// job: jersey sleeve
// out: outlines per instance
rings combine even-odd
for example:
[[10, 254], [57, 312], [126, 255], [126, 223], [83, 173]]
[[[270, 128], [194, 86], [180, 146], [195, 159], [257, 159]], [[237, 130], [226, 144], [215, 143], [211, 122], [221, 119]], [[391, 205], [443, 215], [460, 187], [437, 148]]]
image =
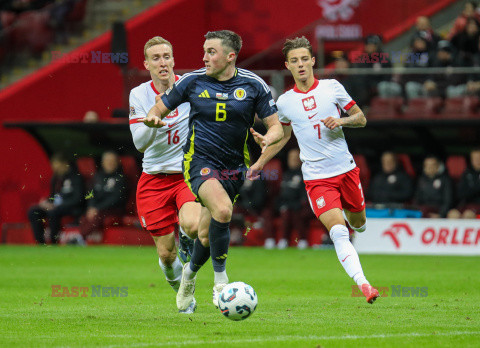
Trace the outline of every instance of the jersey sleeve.
[[279, 120], [283, 126], [290, 126], [291, 124], [291, 120], [289, 119], [288, 118], [283, 111], [284, 111], [284, 109], [282, 105], [283, 104], [282, 95], [277, 101], [278, 114]]
[[161, 98], [166, 107], [170, 110], [174, 110], [181, 104], [188, 101], [188, 91], [190, 86], [195, 80], [197, 75], [186, 74], [177, 81], [175, 83], [172, 87], [163, 94]]
[[352, 106], [356, 104], [356, 103], [346, 91], [343, 85], [336, 80], [332, 80], [334, 85], [335, 101], [336, 99], [337, 104], [341, 107], [343, 111], [348, 111]]
[[130, 92], [129, 101], [129, 124], [133, 124], [138, 123], [138, 119], [142, 118], [147, 116], [145, 111], [141, 104], [141, 102], [135, 92], [135, 88]]
[[259, 91], [256, 102], [256, 106], [255, 110], [259, 118], [262, 119], [272, 115], [278, 111], [276, 104], [272, 96], [270, 89], [266, 83], [262, 79], [260, 83], [259, 81], [257, 87]]
[[130, 131], [131, 131], [134, 144], [138, 151], [143, 153], [152, 143], [155, 137], [157, 130], [154, 128], [147, 127], [144, 123], [139, 121], [142, 118], [147, 116], [147, 112], [144, 107], [143, 107], [139, 98], [136, 94], [134, 89], [130, 93], [129, 102], [130, 110], [129, 117]]

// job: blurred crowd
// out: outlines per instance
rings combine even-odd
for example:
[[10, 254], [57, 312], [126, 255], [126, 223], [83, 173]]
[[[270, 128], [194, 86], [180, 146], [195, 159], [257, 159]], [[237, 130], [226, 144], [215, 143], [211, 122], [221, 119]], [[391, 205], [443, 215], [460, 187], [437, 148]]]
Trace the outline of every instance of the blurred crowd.
[[38, 203], [29, 209], [28, 215], [36, 241], [40, 244], [45, 244], [48, 239], [53, 245], [60, 242], [60, 233], [65, 224], [69, 223], [78, 226], [79, 234], [76, 234], [74, 239], [67, 241], [73, 244], [79, 244], [84, 245], [87, 238], [93, 235], [100, 240], [103, 232], [104, 222], [109, 219], [119, 218], [127, 212], [127, 200], [130, 194], [127, 179], [123, 171], [118, 154], [113, 151], [105, 151], [101, 157], [99, 169], [91, 168], [90, 172], [94, 177], [83, 176], [80, 172], [76, 161], [72, 161], [62, 153], [56, 153], [51, 158], [52, 177], [49, 196], [41, 199]]
[[[124, 215], [134, 213], [128, 205], [129, 198], [136, 196], [133, 183], [139, 178], [124, 173], [125, 164], [120, 161], [120, 157], [114, 151], [106, 151], [99, 161], [98, 170], [89, 168], [90, 176], [80, 173], [77, 162], [71, 161], [61, 153], [53, 155], [51, 159], [52, 176], [50, 195], [30, 208], [28, 215], [37, 243], [44, 244], [48, 240], [52, 243], [59, 243], [62, 227], [66, 224], [72, 224], [77, 227], [78, 231], [71, 243], [84, 245], [88, 237], [101, 242], [105, 221], [119, 220]], [[375, 211], [402, 209], [415, 213], [407, 217], [474, 219], [480, 216], [480, 148], [474, 148], [469, 155], [469, 162], [459, 177], [452, 177], [443, 161], [434, 155], [424, 157], [422, 171], [417, 176], [411, 169], [411, 163], [392, 152], [384, 152], [380, 159], [380, 168], [364, 186], [367, 206], [367, 215], [376, 216]], [[245, 230], [253, 227], [262, 229], [266, 248], [286, 248], [291, 244], [292, 234], [296, 232], [296, 247], [303, 249], [309, 247], [308, 240], [310, 225], [315, 218], [311, 211], [302, 175], [298, 148], [292, 148], [287, 152], [285, 166], [280, 165], [269, 169], [263, 180], [250, 181], [246, 180], [240, 192], [240, 196], [234, 207], [232, 223], [232, 244], [242, 244]], [[47, 225], [49, 233], [45, 234]]]
[[[470, 152], [469, 161], [459, 178], [452, 178], [446, 165], [435, 155], [429, 155], [424, 158], [422, 173], [416, 177], [407, 174], [404, 163], [400, 164], [397, 155], [391, 152], [384, 152], [381, 157], [381, 169], [373, 178], [367, 193], [367, 201], [378, 206], [396, 208], [403, 208], [408, 207], [421, 211], [424, 218], [467, 218], [474, 219], [480, 216], [480, 148], [475, 148]], [[458, 167], [460, 162], [452, 164]]]
[[[337, 51], [333, 52], [333, 56], [335, 70], [351, 68], [366, 68], [378, 72], [393, 66], [400, 66], [417, 69], [421, 73], [403, 74], [393, 74], [389, 72], [383, 74], [352, 76], [354, 75], [338, 75], [334, 73], [358, 103], [362, 106], [369, 105], [373, 97], [377, 96], [381, 98], [402, 97], [409, 99], [429, 97], [452, 98], [467, 96], [480, 96], [480, 74], [454, 74], [447, 68], [464, 67], [480, 67], [480, 10], [475, 2], [468, 1], [448, 34], [440, 35], [432, 27], [429, 18], [424, 16], [418, 17], [413, 32], [407, 52], [385, 52], [381, 36], [377, 35], [368, 35], [365, 40], [363, 52], [354, 52], [346, 53]], [[424, 73], [424, 68], [445, 68], [439, 73]]]
[[26, 57], [40, 58], [42, 53], [52, 44], [63, 44], [67, 43], [69, 34], [76, 31], [81, 27], [86, 11], [86, 0], [0, 0], [0, 64], [8, 67], [12, 65], [14, 60], [22, 57], [22, 53]]

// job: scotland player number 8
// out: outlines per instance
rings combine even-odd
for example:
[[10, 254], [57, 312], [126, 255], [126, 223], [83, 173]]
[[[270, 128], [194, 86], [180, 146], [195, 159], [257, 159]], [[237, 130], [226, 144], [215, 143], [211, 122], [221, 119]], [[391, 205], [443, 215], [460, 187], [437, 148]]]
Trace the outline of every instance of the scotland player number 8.
[[226, 108], [226, 104], [224, 103], [217, 103], [216, 106], [216, 121], [225, 121], [227, 113], [225, 109]]

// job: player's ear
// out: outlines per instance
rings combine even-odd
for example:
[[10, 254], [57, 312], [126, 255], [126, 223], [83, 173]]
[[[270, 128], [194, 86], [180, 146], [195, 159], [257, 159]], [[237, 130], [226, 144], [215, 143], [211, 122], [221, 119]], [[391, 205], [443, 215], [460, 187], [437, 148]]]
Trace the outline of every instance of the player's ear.
[[231, 62], [235, 60], [236, 58], [236, 54], [234, 52], [230, 52], [227, 57], [228, 62]]
[[146, 59], [144, 62], [144, 66], [146, 70], [150, 70], [149, 69], [148, 66], [149, 68], [148, 62]]
[[288, 61], [285, 61], [285, 66], [289, 71], [289, 66]]
[[315, 57], [312, 57], [312, 64], [313, 62], [312, 66], [316, 65], [315, 64]]

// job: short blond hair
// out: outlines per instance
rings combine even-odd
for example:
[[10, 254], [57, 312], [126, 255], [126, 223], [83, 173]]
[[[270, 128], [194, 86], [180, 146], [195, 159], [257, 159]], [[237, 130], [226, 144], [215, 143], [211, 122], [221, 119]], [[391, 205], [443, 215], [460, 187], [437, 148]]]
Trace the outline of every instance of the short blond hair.
[[167, 40], [159, 36], [156, 36], [147, 41], [144, 47], [144, 55], [146, 60], [147, 58], [147, 49], [154, 46], [164, 44], [168, 45], [172, 50], [173, 53], [173, 47], [171, 43]]

